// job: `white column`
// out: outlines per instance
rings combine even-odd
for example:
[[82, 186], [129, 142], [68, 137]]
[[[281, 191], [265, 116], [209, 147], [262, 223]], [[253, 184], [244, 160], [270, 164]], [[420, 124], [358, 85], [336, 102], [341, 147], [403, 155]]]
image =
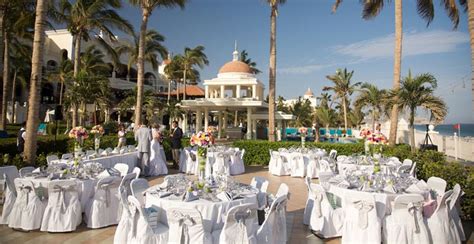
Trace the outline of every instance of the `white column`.
[[236, 87], [236, 98], [240, 98], [241, 97], [240, 92], [241, 94], [241, 87], [242, 86], [238, 85]]
[[225, 96], [225, 88], [222, 84], [220, 87], [220, 98], [224, 98]]
[[252, 85], [252, 98], [256, 98], [257, 97], [256, 90], [256, 85]]
[[187, 112], [186, 110], [183, 116], [182, 125], [183, 136], [186, 135], [187, 129]]
[[207, 133], [208, 127], [209, 118], [208, 113], [208, 109], [207, 106], [204, 110], [204, 131], [206, 131]]
[[202, 130], [202, 112], [201, 110], [197, 110], [196, 113], [196, 132], [198, 132]]
[[219, 111], [218, 118], [218, 139], [221, 139], [222, 137], [223, 118], [223, 112], [221, 111]]
[[250, 107], [248, 107], [247, 110], [247, 133], [246, 137], [247, 139], [251, 139], [252, 137], [252, 123], [251, 119], [252, 111]]
[[257, 124], [256, 120], [253, 120], [252, 123], [252, 139], [257, 139]]
[[235, 127], [239, 126], [238, 121], [238, 112], [236, 109], [234, 117], [234, 127]]
[[281, 136], [282, 132], [281, 134], [282, 128], [282, 120], [278, 120], [277, 123], [277, 141], [281, 141], [282, 137]]
[[205, 98], [209, 98], [209, 86], [206, 85], [205, 88]]
[[223, 127], [225, 131], [228, 125], [227, 121], [228, 119], [228, 115], [227, 111], [223, 111]]

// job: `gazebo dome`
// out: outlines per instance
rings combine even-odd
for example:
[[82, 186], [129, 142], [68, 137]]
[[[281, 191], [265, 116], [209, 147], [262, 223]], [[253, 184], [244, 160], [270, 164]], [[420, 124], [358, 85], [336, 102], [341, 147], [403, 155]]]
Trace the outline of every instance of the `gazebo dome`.
[[304, 96], [307, 97], [305, 96], [309, 97], [313, 97], [314, 95], [314, 94], [309, 87], [308, 89], [305, 93]]
[[225, 64], [220, 68], [219, 73], [228, 73], [232, 72], [247, 73], [252, 74], [252, 71], [250, 67], [245, 63], [241, 61], [235, 60]]

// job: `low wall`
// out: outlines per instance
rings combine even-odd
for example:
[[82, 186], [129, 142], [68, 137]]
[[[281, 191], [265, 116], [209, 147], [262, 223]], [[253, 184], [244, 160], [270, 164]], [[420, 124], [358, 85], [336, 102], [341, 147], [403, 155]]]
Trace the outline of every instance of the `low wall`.
[[[474, 138], [466, 137], [461, 137], [447, 136], [433, 133], [429, 133], [433, 143], [438, 146], [438, 151], [444, 153], [448, 156], [453, 157], [457, 157], [457, 158], [469, 161], [474, 161]], [[415, 141], [418, 148], [423, 144], [426, 136], [426, 132], [422, 131], [415, 130]]]

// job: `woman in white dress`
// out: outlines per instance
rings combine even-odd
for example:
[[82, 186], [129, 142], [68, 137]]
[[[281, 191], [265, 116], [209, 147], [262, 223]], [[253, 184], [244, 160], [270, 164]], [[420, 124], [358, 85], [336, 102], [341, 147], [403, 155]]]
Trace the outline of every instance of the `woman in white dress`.
[[168, 174], [168, 170], [163, 156], [162, 155], [163, 149], [162, 151], [161, 140], [162, 138], [159, 129], [159, 125], [154, 125], [152, 129], [152, 133], [151, 150], [149, 167], [150, 169], [150, 175], [152, 176]]

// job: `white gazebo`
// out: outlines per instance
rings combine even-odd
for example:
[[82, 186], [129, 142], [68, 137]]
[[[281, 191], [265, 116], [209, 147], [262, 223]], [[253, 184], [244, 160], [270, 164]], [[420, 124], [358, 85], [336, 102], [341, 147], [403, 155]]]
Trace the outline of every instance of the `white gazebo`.
[[[209, 125], [209, 113], [218, 115], [218, 138], [221, 138], [223, 128], [228, 128], [227, 121], [228, 112], [234, 112], [236, 116], [240, 112], [246, 112], [247, 116], [247, 132], [246, 139], [256, 138], [256, 125], [257, 120], [268, 120], [268, 104], [263, 100], [264, 96], [264, 85], [256, 77], [249, 65], [239, 60], [239, 53], [236, 48], [233, 53], [233, 60], [223, 65], [220, 69], [216, 78], [204, 81], [205, 93], [205, 98], [181, 101], [181, 107], [185, 110], [192, 112], [196, 114], [196, 118], [195, 127], [197, 132], [203, 129], [202, 120], [203, 112], [204, 114], [204, 130], [207, 130]], [[282, 113], [277, 111], [276, 116], [277, 123], [281, 129], [285, 120], [293, 120], [294, 116]], [[233, 127], [237, 126], [236, 120]]]

